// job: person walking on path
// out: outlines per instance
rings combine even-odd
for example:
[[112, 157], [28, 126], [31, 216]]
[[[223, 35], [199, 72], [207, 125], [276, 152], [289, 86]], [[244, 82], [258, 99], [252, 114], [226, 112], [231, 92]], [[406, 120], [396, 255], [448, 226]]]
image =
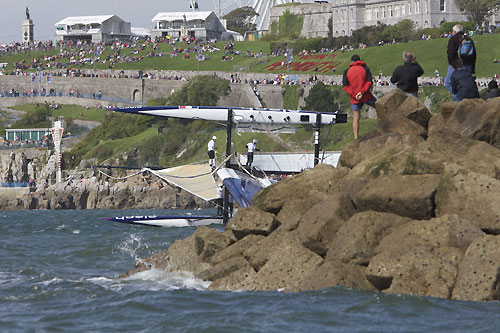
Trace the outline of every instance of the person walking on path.
[[393, 84], [397, 84], [398, 88], [418, 98], [418, 85], [417, 80], [424, 72], [421, 66], [416, 62], [416, 58], [414, 54], [410, 52], [405, 51], [403, 54], [403, 59], [404, 65], [396, 67], [392, 75], [390, 80]]
[[349, 68], [343, 73], [343, 89], [350, 97], [350, 103], [352, 108], [353, 120], [353, 127], [354, 139], [358, 138], [359, 121], [361, 108], [365, 103], [370, 106], [375, 107], [376, 98], [372, 94], [370, 90], [373, 84], [372, 79], [372, 75], [368, 67], [365, 62], [361, 61], [359, 55], [353, 55], [351, 58], [351, 62]]
[[463, 26], [457, 23], [453, 28], [452, 33], [452, 37], [449, 39], [447, 49], [447, 55], [449, 66], [444, 85], [452, 93], [451, 76], [454, 70], [452, 64], [455, 59], [461, 60], [464, 68], [470, 72], [471, 74], [475, 74], [476, 53], [476, 49], [474, 43], [470, 37], [463, 32]]
[[453, 101], [460, 101], [466, 99], [479, 98], [479, 94], [475, 80], [471, 73], [464, 67], [460, 59], [455, 59], [452, 65], [454, 70], [451, 76], [452, 91]]
[[211, 140], [208, 143], [208, 150], [209, 164], [212, 170], [213, 169], [216, 167], [215, 149], [215, 146], [216, 136], [213, 136]]

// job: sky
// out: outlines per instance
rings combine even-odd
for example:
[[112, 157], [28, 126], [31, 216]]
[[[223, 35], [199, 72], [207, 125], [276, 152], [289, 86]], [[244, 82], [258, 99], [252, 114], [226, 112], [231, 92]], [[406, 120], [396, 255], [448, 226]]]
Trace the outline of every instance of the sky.
[[[131, 22], [132, 27], [151, 28], [151, 19], [159, 12], [189, 11], [189, 0], [23, 0], [0, 0], [0, 9], [2, 16], [0, 23], [0, 43], [8, 43], [21, 40], [23, 20], [26, 18], [25, 9], [29, 7], [30, 16], [33, 21], [36, 40], [52, 40], [55, 29], [55, 23], [69, 16], [116, 15], [127, 22]], [[210, 11], [215, 10], [219, 1], [224, 14], [237, 7], [252, 4], [252, 0], [197, 0], [201, 11]], [[305, 2], [311, 2], [311, 0], [306, 0]]]

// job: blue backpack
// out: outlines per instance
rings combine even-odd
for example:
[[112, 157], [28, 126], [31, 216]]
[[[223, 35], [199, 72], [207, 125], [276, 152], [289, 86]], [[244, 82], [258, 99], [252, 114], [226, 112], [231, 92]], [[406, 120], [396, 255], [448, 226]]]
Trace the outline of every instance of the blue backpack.
[[464, 35], [461, 42], [460, 46], [458, 50], [458, 54], [460, 59], [469, 57], [473, 55], [474, 51], [474, 46], [473, 42], [468, 35]]

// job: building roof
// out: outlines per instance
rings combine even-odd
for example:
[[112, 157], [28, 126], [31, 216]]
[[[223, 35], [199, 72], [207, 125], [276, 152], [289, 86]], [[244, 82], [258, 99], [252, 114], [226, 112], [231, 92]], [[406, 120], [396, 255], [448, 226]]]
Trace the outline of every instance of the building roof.
[[101, 24], [106, 21], [115, 16], [116, 15], [101, 15], [97, 16], [78, 16], [68, 17], [60, 21], [55, 24], [56, 26], [61, 25], [87, 24], [92, 24], [94, 23]]
[[196, 12], [159, 12], [152, 20], [152, 22], [165, 21], [173, 21], [184, 20], [184, 16], [187, 21], [198, 20], [205, 20], [214, 12], [208, 11], [198, 11]]
[[131, 31], [132, 35], [137, 36], [151, 36], [151, 32], [150, 29], [143, 28], [137, 27], [131, 27]]

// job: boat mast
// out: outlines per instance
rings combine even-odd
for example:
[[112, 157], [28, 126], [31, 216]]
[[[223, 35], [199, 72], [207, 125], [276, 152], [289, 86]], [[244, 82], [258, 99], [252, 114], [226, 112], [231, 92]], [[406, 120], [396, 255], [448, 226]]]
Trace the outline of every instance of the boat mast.
[[[233, 111], [229, 107], [227, 117], [227, 123], [226, 127], [227, 131], [226, 148], [226, 163], [225, 167], [230, 169], [231, 163], [230, 159], [231, 151], [231, 139], [233, 116]], [[229, 190], [224, 186], [223, 201], [223, 223], [226, 224], [229, 220]]]

